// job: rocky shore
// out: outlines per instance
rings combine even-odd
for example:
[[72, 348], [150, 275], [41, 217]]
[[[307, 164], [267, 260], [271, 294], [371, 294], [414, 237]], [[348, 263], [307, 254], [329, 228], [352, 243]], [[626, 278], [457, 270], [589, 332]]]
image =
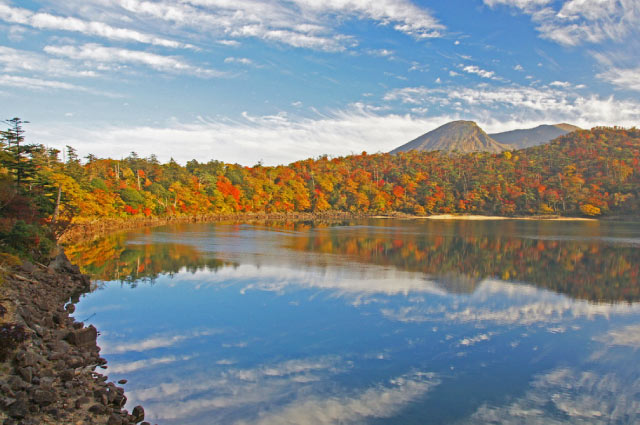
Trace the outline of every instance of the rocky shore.
[[[143, 408], [137, 405], [130, 413], [123, 409], [126, 401], [125, 391], [95, 369], [100, 368], [106, 369], [106, 360], [100, 357], [96, 339], [99, 332], [92, 326], [86, 326], [70, 317], [79, 296], [90, 289], [90, 280], [60, 252], [48, 266], [26, 262], [19, 266], [3, 267], [0, 290], [0, 423], [7, 425], [66, 424], [97, 424], [120, 425], [141, 423], [145, 425]], [[121, 386], [127, 381], [120, 381]]]

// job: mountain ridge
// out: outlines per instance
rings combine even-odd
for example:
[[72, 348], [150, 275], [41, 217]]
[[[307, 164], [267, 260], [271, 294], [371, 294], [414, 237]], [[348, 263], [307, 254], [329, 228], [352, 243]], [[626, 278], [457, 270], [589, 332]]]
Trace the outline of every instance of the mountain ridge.
[[544, 124], [536, 127], [525, 129], [517, 129], [504, 132], [490, 134], [488, 135], [498, 142], [512, 146], [514, 148], [525, 148], [535, 146], [546, 143], [556, 138], [566, 134], [580, 129], [579, 127], [565, 123], [557, 124]]
[[414, 150], [423, 151], [442, 151], [451, 152], [456, 151], [464, 153], [479, 151], [498, 153], [505, 150], [520, 149], [545, 144], [556, 138], [576, 130], [581, 130], [576, 126], [565, 123], [540, 125], [536, 127], [525, 129], [517, 129], [499, 133], [487, 134], [478, 124], [473, 121], [458, 120], [449, 122], [414, 139], [390, 151], [392, 154]]
[[391, 151], [390, 153], [406, 152], [411, 150], [430, 151], [437, 150], [450, 152], [455, 151], [463, 152], [484, 151], [496, 153], [509, 149], [509, 147], [500, 143], [493, 139], [473, 121], [458, 120], [447, 123]]

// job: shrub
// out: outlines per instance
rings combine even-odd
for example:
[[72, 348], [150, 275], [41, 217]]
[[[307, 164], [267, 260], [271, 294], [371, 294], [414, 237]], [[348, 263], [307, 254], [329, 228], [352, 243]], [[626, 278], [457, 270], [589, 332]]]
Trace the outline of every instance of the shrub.
[[30, 224], [26, 223], [22, 220], [16, 220], [9, 231], [0, 231], [0, 249], [14, 255], [32, 260], [41, 260], [48, 257], [49, 254], [55, 246], [54, 238], [47, 229], [36, 224]]
[[120, 191], [120, 196], [123, 201], [127, 204], [134, 206], [140, 205], [144, 203], [144, 197], [135, 189], [127, 187]]
[[91, 180], [91, 186], [96, 189], [99, 189], [105, 191], [109, 190], [104, 180], [100, 178], [95, 178]]
[[588, 216], [597, 216], [601, 214], [601, 209], [597, 207], [590, 204], [584, 204], [580, 206], [580, 211], [584, 214]]

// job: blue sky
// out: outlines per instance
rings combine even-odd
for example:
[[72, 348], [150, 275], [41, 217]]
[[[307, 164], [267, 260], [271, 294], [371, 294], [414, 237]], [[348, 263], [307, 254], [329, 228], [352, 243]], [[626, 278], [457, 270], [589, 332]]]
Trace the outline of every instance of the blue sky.
[[134, 150], [143, 157], [154, 153], [162, 160], [218, 159], [226, 162], [278, 164], [325, 154], [336, 156], [350, 153], [388, 151], [453, 119], [473, 119], [489, 132], [531, 127], [543, 123], [567, 122], [587, 128], [597, 125], [640, 125], [640, 0], [448, 0], [432, 1], [388, 0], [64, 0], [0, 0], [0, 91], [3, 119], [18, 116], [29, 121], [27, 139], [53, 147], [75, 146], [80, 154], [119, 158]]

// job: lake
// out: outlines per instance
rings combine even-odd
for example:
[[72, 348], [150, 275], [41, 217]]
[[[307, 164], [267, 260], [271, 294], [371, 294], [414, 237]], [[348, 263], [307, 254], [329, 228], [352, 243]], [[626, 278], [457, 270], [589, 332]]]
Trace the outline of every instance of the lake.
[[142, 403], [150, 422], [162, 425], [185, 424], [625, 424], [640, 423], [640, 227], [637, 223], [526, 221], [445, 221], [373, 219], [334, 223], [223, 223], [168, 226], [116, 234], [70, 248], [67, 255], [94, 278], [94, 290], [81, 297], [74, 317], [98, 328], [102, 356], [109, 360], [107, 372], [111, 380], [127, 378], [128, 409]]

